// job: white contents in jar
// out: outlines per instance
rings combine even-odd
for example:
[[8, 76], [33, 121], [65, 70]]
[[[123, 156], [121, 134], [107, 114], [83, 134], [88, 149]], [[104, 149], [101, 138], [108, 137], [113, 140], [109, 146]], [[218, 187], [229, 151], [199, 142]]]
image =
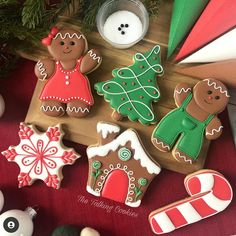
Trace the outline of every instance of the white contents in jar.
[[114, 43], [119, 44], [129, 44], [134, 42], [138, 39], [139, 39], [142, 34], [143, 28], [142, 23], [139, 17], [133, 13], [129, 11], [117, 11], [109, 16], [106, 20], [104, 26], [104, 36], [108, 39]]

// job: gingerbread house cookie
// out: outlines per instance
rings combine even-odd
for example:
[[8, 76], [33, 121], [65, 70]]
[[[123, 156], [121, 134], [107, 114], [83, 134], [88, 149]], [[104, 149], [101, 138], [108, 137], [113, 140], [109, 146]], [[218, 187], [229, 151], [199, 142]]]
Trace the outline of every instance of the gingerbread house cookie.
[[102, 122], [97, 123], [97, 132], [99, 136], [99, 141], [98, 145], [90, 146], [87, 149], [87, 154], [89, 162], [89, 169], [87, 187], [88, 192], [96, 196], [100, 196], [124, 203], [129, 206], [134, 207], [138, 207], [144, 194], [153, 178], [159, 173], [161, 169], [159, 165], [154, 163], [141, 142], [135, 130], [129, 129], [120, 134], [120, 127], [114, 124]]

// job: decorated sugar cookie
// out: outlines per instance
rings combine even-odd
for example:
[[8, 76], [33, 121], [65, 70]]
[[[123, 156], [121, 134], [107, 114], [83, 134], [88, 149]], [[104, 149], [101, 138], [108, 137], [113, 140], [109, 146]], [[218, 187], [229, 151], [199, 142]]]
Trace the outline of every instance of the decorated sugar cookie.
[[155, 147], [164, 152], [168, 152], [173, 148], [172, 154], [178, 161], [190, 164], [197, 160], [203, 144], [204, 138], [211, 140], [217, 139], [222, 134], [223, 127], [217, 116], [217, 114], [223, 111], [228, 103], [229, 97], [227, 89], [223, 83], [214, 79], [208, 78], [201, 81], [196, 84], [193, 89], [186, 84], [178, 84], [175, 89], [174, 96], [175, 101], [178, 108], [167, 114], [160, 122], [155, 129], [152, 135], [152, 142]]
[[160, 92], [156, 82], [157, 76], [161, 76], [163, 73], [163, 69], [161, 65], [160, 54], [160, 47], [161, 46], [157, 45], [149, 51], [143, 54], [141, 53], [136, 53], [134, 57], [134, 64], [130, 66], [118, 69], [113, 70], [112, 74], [114, 78], [108, 81], [102, 82], [95, 84], [95, 88], [99, 95], [103, 95], [106, 101], [110, 102], [110, 105], [114, 111], [112, 115], [113, 119], [120, 120], [126, 116], [132, 121], [138, 121], [146, 125], [156, 123], [156, 117], [153, 111], [152, 102], [157, 102], [160, 97]]
[[86, 75], [96, 69], [101, 64], [102, 58], [97, 50], [92, 49], [87, 52], [87, 41], [84, 35], [77, 30], [64, 28], [60, 29], [53, 27], [51, 30], [47, 38], [43, 38], [42, 42], [47, 48], [53, 59], [46, 59], [38, 61], [35, 67], [35, 75], [41, 80], [46, 81], [40, 96], [41, 102], [42, 100], [41, 109], [46, 115], [53, 116], [61, 116], [66, 113], [72, 117], [81, 117], [85, 116], [89, 113], [90, 109], [94, 102], [91, 92], [89, 80]]
[[212, 216], [226, 209], [231, 202], [233, 197], [232, 187], [225, 177], [221, 173], [211, 170], [201, 170], [189, 175], [185, 178], [184, 183], [186, 190], [190, 197], [171, 204], [163, 207], [154, 211], [150, 213], [149, 217], [149, 221], [152, 229], [155, 234], [161, 234], [168, 233], [175, 230], [179, 228], [199, 221]]
[[44, 181], [48, 187], [51, 187], [57, 189], [60, 187], [60, 183], [63, 177], [62, 173], [62, 169], [64, 165], [72, 165], [76, 159], [80, 157], [72, 148], [66, 148], [62, 143], [62, 138], [64, 134], [59, 124], [54, 127], [49, 127], [45, 133], [41, 133], [32, 125], [28, 125], [24, 123], [20, 123], [20, 129], [18, 133], [20, 139], [20, 143], [16, 146], [10, 146], [7, 150], [2, 152], [2, 156], [3, 154], [9, 162], [16, 162], [20, 168], [20, 174], [18, 175], [19, 187], [23, 187], [28, 185], [32, 185], [35, 180], [40, 179]]
[[120, 127], [114, 124], [102, 122], [97, 123], [97, 130], [99, 137], [99, 143], [95, 146], [89, 146], [87, 149], [87, 154], [89, 161], [89, 170], [87, 186], [87, 191], [96, 196], [100, 196], [120, 202], [132, 207], [138, 207], [145, 192], [148, 186], [152, 180], [161, 170], [159, 165], [154, 163], [149, 155], [144, 148], [137, 134], [133, 129], [129, 129], [120, 134]]

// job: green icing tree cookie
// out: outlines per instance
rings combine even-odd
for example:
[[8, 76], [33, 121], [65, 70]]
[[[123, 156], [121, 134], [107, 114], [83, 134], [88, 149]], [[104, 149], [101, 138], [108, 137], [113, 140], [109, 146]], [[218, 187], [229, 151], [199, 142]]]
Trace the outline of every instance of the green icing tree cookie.
[[113, 78], [111, 80], [95, 84], [95, 88], [99, 95], [104, 95], [105, 100], [109, 102], [111, 106], [114, 110], [112, 117], [117, 120], [121, 119], [123, 116], [127, 116], [132, 121], [138, 121], [146, 125], [156, 123], [156, 117], [153, 112], [152, 106], [152, 102], [157, 102], [160, 97], [160, 92], [156, 80], [157, 75], [161, 76], [163, 73], [163, 69], [161, 65], [160, 52], [160, 47], [161, 46], [157, 45], [149, 51], [143, 54], [141, 53], [136, 53], [134, 57], [134, 64], [130, 66], [117, 69], [112, 71]]

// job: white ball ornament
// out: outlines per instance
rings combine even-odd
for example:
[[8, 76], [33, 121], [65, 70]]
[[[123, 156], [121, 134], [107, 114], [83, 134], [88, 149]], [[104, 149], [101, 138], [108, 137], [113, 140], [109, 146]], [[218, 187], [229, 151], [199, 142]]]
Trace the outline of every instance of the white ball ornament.
[[[7, 211], [0, 215], [0, 235], [3, 236], [31, 236], [33, 232], [33, 224], [32, 220], [36, 215], [36, 211], [32, 208], [28, 207], [25, 211], [17, 210], [16, 209]], [[4, 199], [1, 190], [0, 193], [0, 207], [3, 206]]]

